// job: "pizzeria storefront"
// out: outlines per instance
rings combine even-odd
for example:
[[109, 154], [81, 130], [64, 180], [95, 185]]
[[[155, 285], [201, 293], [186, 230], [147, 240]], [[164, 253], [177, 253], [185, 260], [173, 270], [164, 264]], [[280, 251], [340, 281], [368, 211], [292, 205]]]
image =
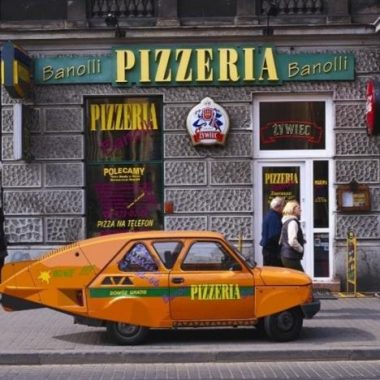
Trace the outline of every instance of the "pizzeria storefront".
[[[270, 45], [242, 44], [235, 46], [220, 43], [211, 45], [200, 44], [116, 46], [97, 54], [39, 55], [33, 58], [34, 101], [27, 98], [14, 100], [11, 95], [5, 96], [2, 113], [12, 115], [15, 103], [22, 103], [31, 117], [23, 121], [23, 128], [30, 132], [29, 159], [14, 160], [11, 130], [4, 132], [5, 159], [3, 166], [3, 187], [7, 234], [11, 239], [10, 261], [23, 254], [36, 257], [50, 248], [83, 238], [120, 232], [153, 229], [210, 229], [222, 232], [248, 255], [261, 264], [260, 232], [262, 218], [274, 196], [300, 200], [302, 209], [302, 225], [307, 242], [304, 263], [305, 270], [316, 282], [337, 283], [345, 276], [345, 242], [347, 229], [355, 225], [358, 214], [339, 213], [336, 196], [339, 185], [348, 185], [352, 179], [367, 184], [379, 179], [357, 175], [362, 170], [352, 164], [352, 152], [344, 152], [345, 142], [337, 144], [344, 136], [334, 132], [345, 124], [343, 117], [355, 101], [344, 95], [347, 88], [357, 85], [355, 52], [295, 52]], [[361, 112], [362, 100], [355, 102], [356, 112]], [[21, 225], [30, 233], [18, 234]]]

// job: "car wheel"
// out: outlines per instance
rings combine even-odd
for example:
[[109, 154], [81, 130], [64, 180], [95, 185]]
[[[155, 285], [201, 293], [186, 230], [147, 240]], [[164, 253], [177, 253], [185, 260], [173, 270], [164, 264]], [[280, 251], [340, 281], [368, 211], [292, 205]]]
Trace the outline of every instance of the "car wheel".
[[303, 320], [302, 314], [298, 308], [294, 308], [282, 312], [265, 317], [264, 324], [265, 332], [269, 338], [275, 341], [284, 342], [293, 340], [297, 338], [302, 330]]
[[120, 344], [125, 345], [134, 345], [139, 344], [143, 342], [147, 336], [149, 329], [138, 325], [127, 324], [119, 322], [110, 322], [107, 326], [107, 333], [110, 338]]

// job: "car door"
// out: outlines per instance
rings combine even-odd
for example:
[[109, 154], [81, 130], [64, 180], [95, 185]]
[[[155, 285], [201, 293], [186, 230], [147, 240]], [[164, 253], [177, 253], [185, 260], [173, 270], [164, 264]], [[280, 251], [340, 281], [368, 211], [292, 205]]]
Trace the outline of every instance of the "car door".
[[254, 279], [252, 273], [222, 241], [212, 240], [191, 241], [178, 259], [169, 276], [170, 298], [170, 310], [171, 318], [175, 321], [218, 321], [249, 319], [254, 318]]

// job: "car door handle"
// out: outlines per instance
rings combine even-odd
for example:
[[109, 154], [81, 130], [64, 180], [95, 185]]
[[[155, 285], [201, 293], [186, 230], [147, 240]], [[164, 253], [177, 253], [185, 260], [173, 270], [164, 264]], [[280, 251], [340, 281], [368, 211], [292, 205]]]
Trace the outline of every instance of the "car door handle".
[[184, 282], [184, 278], [182, 277], [176, 277], [172, 278], [172, 283], [177, 284], [183, 283]]

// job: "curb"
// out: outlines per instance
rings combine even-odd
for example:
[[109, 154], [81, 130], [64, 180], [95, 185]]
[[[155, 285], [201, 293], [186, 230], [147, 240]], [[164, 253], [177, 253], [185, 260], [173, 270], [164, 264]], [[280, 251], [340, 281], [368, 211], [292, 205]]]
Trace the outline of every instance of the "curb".
[[260, 362], [277, 360], [278, 361], [335, 361], [339, 360], [343, 361], [366, 360], [380, 360], [380, 348], [356, 348], [353, 349], [293, 350], [281, 351], [277, 350], [257, 351], [252, 350], [234, 351], [219, 351], [215, 352], [205, 351], [176, 352], [170, 351], [162, 351], [156, 352], [139, 350], [131, 352], [113, 351], [96, 352], [80, 351], [76, 352], [68, 351], [64, 351], [48, 352], [44, 351], [11, 353], [0, 353], [0, 365], [49, 365], [90, 364], [133, 363], [180, 363], [223, 362]]

